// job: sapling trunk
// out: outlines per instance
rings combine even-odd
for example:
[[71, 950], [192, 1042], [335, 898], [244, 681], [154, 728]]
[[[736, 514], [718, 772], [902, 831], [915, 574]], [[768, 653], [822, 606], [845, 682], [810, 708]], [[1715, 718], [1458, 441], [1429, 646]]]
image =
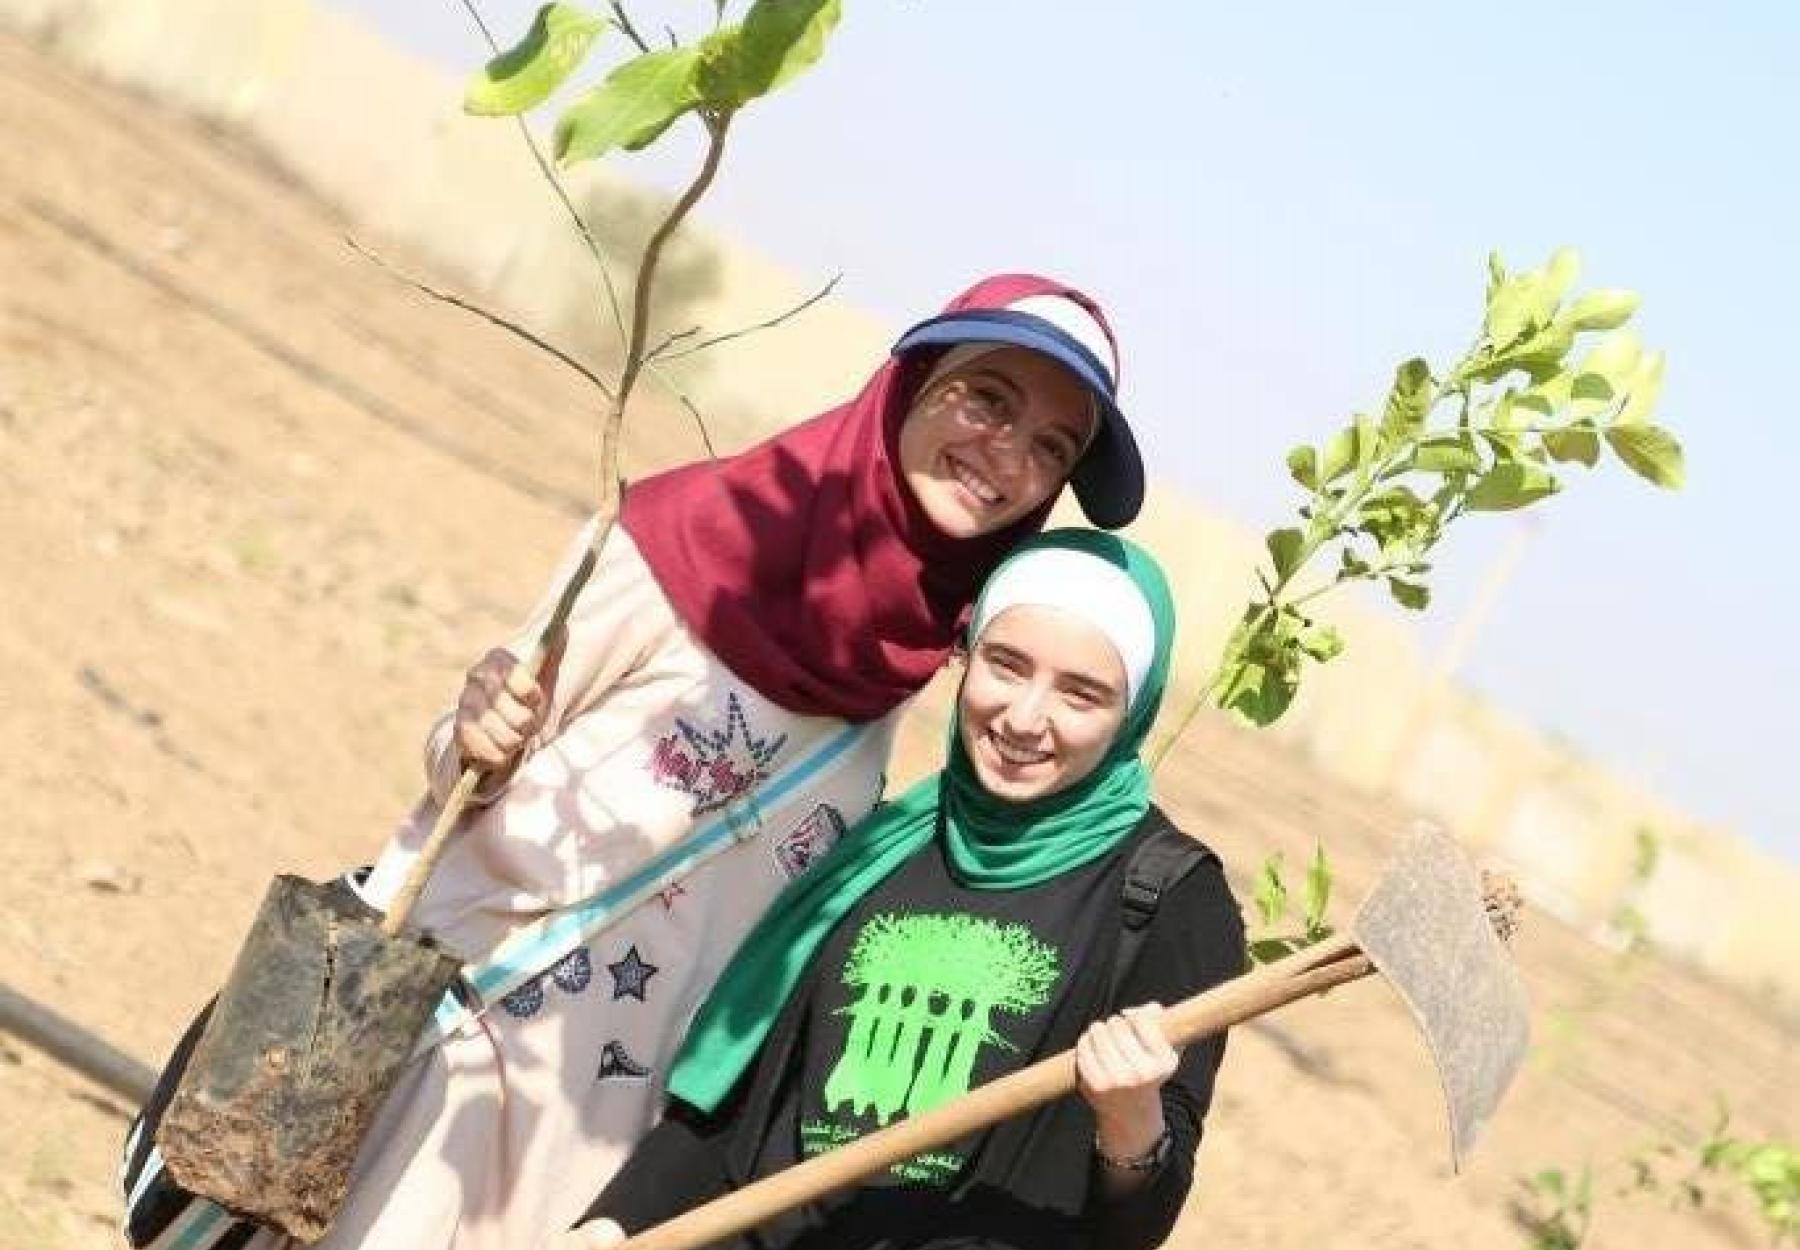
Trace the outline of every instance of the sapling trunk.
[[[560, 593], [553, 611], [521, 662], [536, 680], [555, 640], [562, 630], [618, 519], [624, 484], [619, 465], [625, 412], [643, 367], [656, 270], [669, 239], [712, 184], [723, 156], [730, 115], [704, 118], [710, 141], [700, 170], [647, 241], [637, 272], [625, 359], [602, 424], [600, 441], [599, 500], [593, 534], [587, 550]], [[465, 766], [442, 805], [431, 830], [382, 920], [382, 931], [391, 937], [402, 932], [459, 819], [482, 779], [481, 769]]]

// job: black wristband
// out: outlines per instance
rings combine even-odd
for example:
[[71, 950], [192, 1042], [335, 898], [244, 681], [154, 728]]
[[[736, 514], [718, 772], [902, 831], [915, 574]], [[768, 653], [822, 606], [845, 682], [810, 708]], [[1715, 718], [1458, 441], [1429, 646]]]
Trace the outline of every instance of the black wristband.
[[1167, 1157], [1173, 1142], [1171, 1130], [1166, 1126], [1149, 1149], [1140, 1155], [1119, 1159], [1106, 1153], [1095, 1136], [1094, 1155], [1102, 1165], [1113, 1170], [1129, 1172], [1149, 1172], [1160, 1168]]

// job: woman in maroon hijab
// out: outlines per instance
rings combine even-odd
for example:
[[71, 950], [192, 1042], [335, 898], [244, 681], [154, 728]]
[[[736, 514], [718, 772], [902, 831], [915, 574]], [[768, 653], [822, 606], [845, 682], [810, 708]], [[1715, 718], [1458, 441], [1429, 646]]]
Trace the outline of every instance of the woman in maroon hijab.
[[[501, 648], [471, 669], [457, 709], [441, 720], [426, 743], [431, 790], [356, 890], [377, 908], [392, 897], [456, 775], [470, 763], [488, 776], [413, 916], [469, 964], [460, 1010], [441, 1010], [429, 1054], [408, 1070], [362, 1149], [349, 1202], [322, 1246], [432, 1250], [533, 1250], [540, 1238], [570, 1225], [653, 1121], [665, 1063], [722, 965], [776, 894], [876, 803], [898, 708], [944, 663], [979, 586], [1015, 544], [1040, 529], [1065, 483], [1095, 524], [1116, 528], [1135, 517], [1145, 488], [1140, 457], [1116, 402], [1118, 350], [1101, 311], [1088, 297], [1049, 279], [1013, 274], [985, 280], [906, 334], [856, 397], [724, 462], [693, 464], [633, 485], [541, 687]], [[583, 533], [516, 645], [533, 639], [588, 537]], [[143, 1245], [170, 1227], [134, 1198], [127, 1230]], [[128, 1188], [146, 1193], [147, 1146], [127, 1160]], [[265, 1230], [250, 1245], [281, 1244]]]

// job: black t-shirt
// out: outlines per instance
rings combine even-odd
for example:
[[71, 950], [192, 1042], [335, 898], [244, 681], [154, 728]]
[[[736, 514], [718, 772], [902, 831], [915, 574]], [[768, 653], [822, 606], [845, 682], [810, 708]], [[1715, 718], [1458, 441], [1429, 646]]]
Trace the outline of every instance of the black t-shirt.
[[[1107, 857], [1035, 887], [1009, 890], [974, 890], [955, 880], [940, 841], [935, 841], [861, 901], [832, 932], [808, 978], [810, 992], [802, 1025], [797, 1154], [808, 1158], [906, 1117], [915, 1116], [1018, 1068], [1036, 1057], [1051, 1014], [1090, 939], [1095, 893], [1111, 894]], [[959, 1177], [980, 1141], [972, 1138], [903, 1162], [863, 1185], [947, 1186]]]
[[[583, 1218], [610, 1217], [634, 1233], [799, 1161], [809, 1135], [819, 1145], [840, 1128], [800, 1130], [808, 1120], [865, 1133], [894, 1105], [962, 1083], [954, 1039], [975, 1036], [976, 1006], [958, 1008], [941, 1038], [917, 1025], [903, 1038], [891, 996], [896, 990], [927, 988], [924, 1009], [948, 1010], [950, 990], [994, 981], [953, 966], [960, 960], [998, 973], [1018, 1011], [987, 1005], [988, 1025], [974, 1050], [972, 1082], [981, 1082], [1072, 1046], [1090, 1022], [1126, 1005], [1155, 1001], [1169, 1005], [1238, 974], [1244, 967], [1243, 923], [1217, 858], [1208, 856], [1165, 892], [1123, 981], [1113, 984], [1121, 944], [1122, 891], [1131, 857], [1151, 834], [1176, 834], [1154, 807], [1136, 835], [1102, 860], [1053, 881], [1012, 891], [976, 891], [957, 886], [936, 846], [924, 847], [835, 926], [776, 1020], [754, 1063], [718, 1110], [708, 1113], [675, 1101]], [[1147, 1183], [1123, 1196], [1108, 1198], [1096, 1175], [1093, 1114], [1077, 1095], [1062, 1098], [950, 1147], [943, 1161], [917, 1161], [719, 1243], [722, 1250], [1147, 1250], [1166, 1240], [1190, 1188], [1193, 1158], [1225, 1043], [1220, 1035], [1189, 1046], [1161, 1096], [1174, 1147]], [[887, 1003], [867, 1001], [873, 973], [891, 969]], [[1031, 1007], [1049, 964], [1048, 951], [1058, 964], [1046, 1007]], [[951, 926], [989, 936], [958, 944], [943, 941]], [[836, 1072], [845, 1053], [873, 1055], [873, 1060]], [[988, 946], [1015, 952], [1011, 961], [974, 955]], [[860, 1020], [865, 1026], [861, 1053], [850, 1045]], [[950, 917], [941, 932], [917, 917]], [[877, 1024], [888, 1028], [885, 1053], [874, 1035]], [[934, 1072], [935, 1084], [918, 1082], [921, 1067]]]

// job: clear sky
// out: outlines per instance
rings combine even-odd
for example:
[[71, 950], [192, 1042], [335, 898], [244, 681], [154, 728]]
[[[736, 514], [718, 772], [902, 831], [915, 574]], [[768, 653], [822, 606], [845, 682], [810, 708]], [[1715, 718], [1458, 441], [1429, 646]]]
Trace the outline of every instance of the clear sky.
[[[1154, 474], [1264, 529], [1286, 522], [1296, 501], [1281, 460], [1293, 443], [1320, 440], [1355, 410], [1378, 403], [1395, 363], [1413, 353], [1447, 361], [1476, 331], [1488, 249], [1525, 268], [1565, 243], [1582, 251], [1586, 284], [1638, 289], [1641, 333], [1670, 357], [1660, 416], [1687, 448], [1689, 487], [1669, 495], [1607, 462], [1537, 509], [1543, 520], [1460, 675], [1476, 690], [1692, 811], [1800, 861], [1800, 790], [1786, 774], [1800, 738], [1800, 585], [1784, 520], [1800, 492], [1800, 414], [1782, 370], [1800, 354], [1800, 4], [1612, 3], [1218, 5], [1142, 0], [1083, 6], [1018, 0], [846, 0], [846, 18], [819, 68], [745, 115], [705, 218], [804, 275], [845, 274], [840, 296], [898, 324], [925, 313], [978, 273], [1025, 267], [1067, 277], [1106, 303], [1123, 339], [1126, 399]], [[485, 57], [460, 0], [335, 0], [416, 52], [461, 72]], [[1418, 628], [1436, 646], [1516, 520], [1476, 516], [1442, 553], [1435, 608]], [[641, 25], [693, 31], [711, 17], [708, 0], [628, 6]], [[670, 187], [691, 168], [691, 153], [623, 158], [627, 171]], [[478, 0], [503, 41], [523, 32], [536, 5], [522, 0]]]

